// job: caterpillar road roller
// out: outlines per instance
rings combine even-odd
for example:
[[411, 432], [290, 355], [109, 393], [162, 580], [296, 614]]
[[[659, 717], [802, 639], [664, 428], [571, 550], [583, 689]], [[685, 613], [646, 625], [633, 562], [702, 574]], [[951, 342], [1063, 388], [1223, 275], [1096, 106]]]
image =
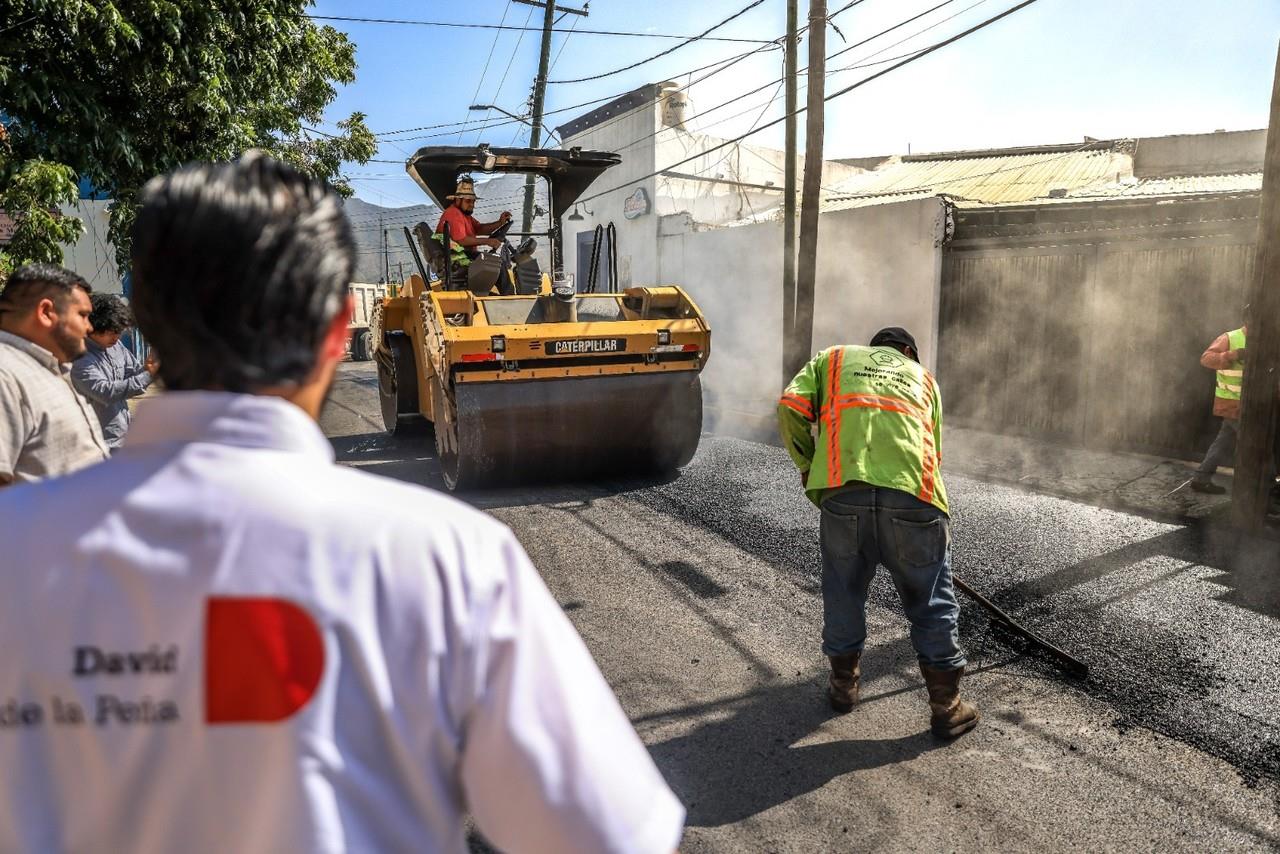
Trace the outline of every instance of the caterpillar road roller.
[[[432, 425], [437, 455], [449, 490], [515, 483], [578, 480], [622, 474], [673, 472], [690, 462], [699, 442], [703, 415], [699, 375], [710, 354], [710, 327], [697, 306], [681, 286], [640, 286], [594, 294], [594, 276], [575, 282], [563, 273], [561, 216], [605, 170], [621, 162], [617, 154], [591, 151], [478, 147], [423, 147], [407, 161], [407, 172], [435, 203], [446, 208], [460, 177], [516, 172], [541, 177], [549, 185], [547, 231], [510, 236], [510, 221], [490, 234], [501, 246], [461, 267], [451, 237], [422, 222], [409, 236], [419, 272], [375, 308], [372, 333], [385, 429], [396, 434], [424, 418]], [[545, 273], [536, 259], [538, 238], [549, 239], [551, 270]]]

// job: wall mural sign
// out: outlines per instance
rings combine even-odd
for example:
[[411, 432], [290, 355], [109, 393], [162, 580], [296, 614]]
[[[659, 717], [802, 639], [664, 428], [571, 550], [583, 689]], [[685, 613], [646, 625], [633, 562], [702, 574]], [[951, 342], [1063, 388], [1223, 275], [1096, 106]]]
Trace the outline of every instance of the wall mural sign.
[[651, 204], [649, 196], [644, 188], [640, 187], [632, 194], [624, 200], [623, 207], [624, 217], [629, 220], [633, 220], [649, 213], [651, 209]]

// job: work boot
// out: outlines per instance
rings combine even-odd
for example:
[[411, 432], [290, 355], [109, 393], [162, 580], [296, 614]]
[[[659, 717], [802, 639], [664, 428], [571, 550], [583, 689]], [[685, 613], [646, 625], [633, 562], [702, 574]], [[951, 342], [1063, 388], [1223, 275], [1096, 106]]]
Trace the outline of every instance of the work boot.
[[859, 698], [860, 684], [860, 651], [848, 655], [829, 656], [831, 670], [827, 692], [827, 696], [833, 710], [841, 714], [849, 713]]
[[937, 670], [921, 662], [920, 667], [929, 695], [929, 703], [931, 711], [931, 731], [941, 738], [954, 738], [974, 728], [978, 724], [979, 714], [975, 707], [960, 698], [958, 688], [963, 672], [963, 667], [952, 670]]
[[1201, 479], [1197, 478], [1192, 480], [1190, 485], [1192, 490], [1200, 493], [1207, 494], [1218, 495], [1225, 494], [1227, 490], [1209, 479]]

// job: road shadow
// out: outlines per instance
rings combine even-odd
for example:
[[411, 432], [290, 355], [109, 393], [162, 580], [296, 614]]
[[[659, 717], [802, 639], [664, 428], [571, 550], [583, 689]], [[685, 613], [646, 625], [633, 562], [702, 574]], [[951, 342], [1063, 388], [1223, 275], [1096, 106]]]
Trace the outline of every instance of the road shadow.
[[[1250, 610], [1272, 619], [1280, 619], [1280, 542], [1267, 538], [1250, 536], [1219, 522], [1207, 522], [1179, 528], [1021, 582], [1001, 590], [997, 595], [1004, 601], [1027, 601], [1043, 599], [1129, 568], [1151, 558], [1168, 557], [1190, 566], [1204, 566], [1220, 572], [1209, 580], [1228, 589], [1216, 599]], [[1126, 593], [1130, 595], [1166, 580], [1162, 577], [1136, 585]]]
[[[944, 744], [925, 731], [900, 738], [842, 740], [796, 746], [833, 717], [813, 680], [765, 687], [744, 696], [727, 716], [701, 724], [689, 733], [652, 746], [651, 753], [668, 782], [686, 806], [689, 826], [712, 827], [739, 822], [800, 796], [815, 791], [837, 777], [908, 761]], [[841, 727], [856, 730], [857, 709], [849, 716], [841, 717]]]
[[[394, 435], [379, 431], [330, 438], [337, 462], [353, 466], [364, 472], [447, 491], [435, 451], [434, 437], [429, 424], [424, 422], [405, 425]], [[544, 482], [518, 482], [516, 477], [509, 478], [511, 485], [463, 490], [453, 493], [455, 497], [481, 509], [497, 509], [550, 504], [587, 504], [603, 498], [661, 487], [678, 480], [679, 472], [649, 475], [605, 478], [589, 482], [550, 483]]]

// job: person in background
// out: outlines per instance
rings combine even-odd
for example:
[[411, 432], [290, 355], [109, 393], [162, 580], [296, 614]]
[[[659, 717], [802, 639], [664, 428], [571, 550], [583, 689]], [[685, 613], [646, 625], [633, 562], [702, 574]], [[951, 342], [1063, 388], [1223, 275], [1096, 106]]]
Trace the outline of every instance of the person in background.
[[959, 608], [952, 583], [948, 502], [940, 471], [942, 409], [939, 391], [932, 375], [919, 363], [915, 339], [900, 326], [879, 330], [867, 346], [834, 346], [819, 353], [796, 376], [782, 394], [777, 410], [783, 443], [799, 470], [807, 496], [821, 509], [820, 538], [824, 618], [822, 647], [832, 667], [826, 695], [834, 711], [847, 714], [859, 699], [861, 655], [866, 641], [866, 603], [868, 590], [879, 563], [889, 571], [911, 625], [910, 635], [929, 696], [932, 732], [948, 739], [972, 730], [980, 718], [976, 709], [958, 695], [966, 659], [958, 643]]
[[1208, 494], [1222, 494], [1227, 491], [1224, 487], [1213, 482], [1213, 476], [1219, 467], [1233, 465], [1237, 444], [1247, 340], [1247, 324], [1218, 336], [1200, 358], [1201, 365], [1217, 372], [1213, 414], [1221, 419], [1219, 431], [1191, 482], [1191, 488], [1195, 491]]
[[129, 426], [131, 415], [127, 400], [142, 395], [153, 381], [155, 364], [149, 356], [145, 364], [141, 363], [119, 339], [134, 324], [130, 309], [120, 297], [108, 294], [93, 294], [91, 300], [93, 309], [90, 318], [93, 330], [87, 337], [85, 353], [73, 363], [71, 376], [75, 388], [91, 403], [100, 423], [107, 446], [113, 452], [119, 447]]
[[440, 493], [338, 465], [317, 420], [349, 338], [356, 242], [339, 197], [323, 182], [256, 151], [234, 163], [195, 164], [154, 179], [143, 188], [132, 236], [133, 306], [140, 329], [163, 357], [157, 369], [166, 393], [140, 401], [122, 453], [90, 470], [0, 495], [0, 700], [20, 709], [57, 702], [42, 726], [15, 726], [0, 732], [0, 851], [258, 851], [339, 852], [465, 851], [469, 817], [493, 846], [507, 852], [672, 852], [682, 835], [684, 814], [568, 619], [508, 527]]
[[103, 460], [109, 453], [97, 419], [88, 402], [72, 387], [70, 363], [84, 353], [86, 335], [92, 331], [90, 287], [81, 276], [56, 264], [36, 263], [18, 268], [10, 275], [0, 295], [0, 487], [59, 476]]

